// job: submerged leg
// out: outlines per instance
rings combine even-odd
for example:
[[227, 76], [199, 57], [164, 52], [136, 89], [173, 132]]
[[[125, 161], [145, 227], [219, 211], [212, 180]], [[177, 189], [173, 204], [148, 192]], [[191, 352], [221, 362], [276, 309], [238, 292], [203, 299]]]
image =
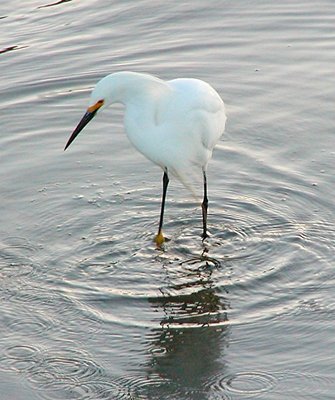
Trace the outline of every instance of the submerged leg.
[[158, 246], [161, 246], [165, 240], [162, 231], [164, 212], [165, 202], [168, 184], [169, 183], [169, 179], [167, 171], [164, 171], [163, 180], [163, 191], [162, 196], [161, 209], [159, 225], [158, 233], [155, 238], [155, 241]]
[[207, 188], [207, 181], [206, 172], [207, 171], [203, 170], [203, 174], [204, 190], [204, 195], [202, 205], [202, 211], [203, 227], [203, 231], [202, 236], [203, 240], [208, 237], [207, 232], [207, 219], [208, 207]]

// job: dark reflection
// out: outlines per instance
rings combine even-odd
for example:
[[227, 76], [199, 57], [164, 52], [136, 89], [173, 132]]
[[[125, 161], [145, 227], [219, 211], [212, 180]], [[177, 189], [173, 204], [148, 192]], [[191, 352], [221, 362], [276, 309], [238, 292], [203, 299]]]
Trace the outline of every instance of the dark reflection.
[[1, 49], [0, 50], [0, 54], [15, 50], [19, 48], [19, 46], [15, 45], [16, 46], [11, 46]]
[[[165, 392], [167, 396], [172, 393], [180, 398], [186, 398], [192, 394], [192, 398], [210, 399], [210, 385], [211, 377], [223, 374], [225, 369], [224, 360], [224, 350], [228, 344], [229, 336], [228, 311], [230, 307], [226, 291], [222, 288], [216, 288], [212, 276], [219, 264], [216, 260], [209, 258], [207, 253], [203, 253], [200, 257], [188, 260], [175, 266], [165, 266], [167, 285], [160, 289], [162, 296], [148, 300], [155, 310], [163, 314], [160, 323], [160, 327], [151, 331], [149, 341], [151, 356], [148, 368], [148, 379], [153, 379], [152, 376], [157, 376], [164, 380], [160, 384], [159, 391], [160, 395]], [[155, 398], [154, 386], [150, 395]]]
[[44, 8], [45, 8], [59, 5], [63, 3], [66, 3], [71, 1], [73, 0], [59, 0], [59, 1], [45, 5], [37, 7], [39, 8], [37, 9]]

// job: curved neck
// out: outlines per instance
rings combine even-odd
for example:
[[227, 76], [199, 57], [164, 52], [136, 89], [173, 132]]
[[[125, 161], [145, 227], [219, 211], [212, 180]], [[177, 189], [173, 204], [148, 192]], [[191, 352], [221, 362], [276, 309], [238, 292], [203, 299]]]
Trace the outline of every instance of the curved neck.
[[105, 85], [108, 91], [108, 103], [121, 103], [127, 106], [127, 104], [139, 104], [149, 97], [152, 101], [156, 98], [160, 97], [161, 94], [166, 92], [168, 88], [164, 81], [152, 76], [144, 74], [131, 72], [118, 72], [109, 75], [102, 79], [102, 85]]

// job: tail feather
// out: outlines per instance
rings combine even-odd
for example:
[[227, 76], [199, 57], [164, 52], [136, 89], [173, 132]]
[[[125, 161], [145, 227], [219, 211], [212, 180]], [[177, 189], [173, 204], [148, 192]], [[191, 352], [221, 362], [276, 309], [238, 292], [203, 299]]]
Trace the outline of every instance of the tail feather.
[[182, 183], [185, 188], [189, 190], [192, 195], [197, 203], [201, 204], [202, 194], [203, 183], [202, 180], [202, 173], [201, 168], [198, 174], [198, 167], [197, 170], [189, 168], [175, 170], [173, 168], [168, 170], [168, 173], [170, 173], [178, 179]]

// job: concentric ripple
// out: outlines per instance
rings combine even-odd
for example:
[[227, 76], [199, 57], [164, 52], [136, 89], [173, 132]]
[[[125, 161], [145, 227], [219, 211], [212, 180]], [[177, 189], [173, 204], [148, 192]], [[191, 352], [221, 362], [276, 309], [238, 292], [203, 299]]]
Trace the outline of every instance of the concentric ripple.
[[24, 372], [28, 371], [32, 368], [39, 362], [40, 353], [39, 349], [33, 346], [25, 345], [12, 345], [6, 349], [0, 357], [0, 370], [11, 370], [19, 372]]
[[[56, 380], [57, 382], [66, 381], [84, 381], [89, 380], [97, 376], [101, 376], [102, 370], [99, 366], [89, 359], [88, 355], [81, 351], [67, 350], [57, 350], [44, 353], [41, 354], [41, 362], [31, 369], [27, 377], [29, 381], [38, 385], [39, 387], [51, 384]], [[42, 380], [43, 384], [39, 381], [40, 377], [45, 372], [53, 378], [48, 382], [45, 374]]]
[[131, 394], [132, 389], [124, 387], [116, 382], [114, 382], [112, 378], [107, 380], [102, 380], [90, 381], [87, 385], [88, 392], [83, 396], [82, 400], [92, 400], [96, 399], [107, 400], [113, 399], [118, 400], [136, 400], [136, 397]]
[[47, 318], [43, 314], [37, 313], [31, 314], [25, 310], [25, 312], [20, 313], [16, 313], [15, 317], [11, 318], [13, 319], [7, 323], [7, 327], [12, 331], [12, 333], [18, 334], [20, 332], [23, 334], [29, 332], [29, 335], [36, 337], [43, 334], [44, 335], [48, 330], [53, 329], [53, 321]]
[[[38, 390], [42, 398], [48, 399], [55, 398], [63, 398], [76, 399], [89, 398], [94, 399], [97, 394], [97, 387], [92, 386], [92, 382], [96, 382], [97, 379], [106, 379], [103, 369], [92, 360], [88, 354], [80, 350], [53, 350], [44, 351], [35, 347], [26, 345], [16, 345], [7, 348], [0, 360], [1, 362], [1, 369], [17, 371], [23, 374], [32, 387]], [[122, 388], [118, 388], [120, 393]]]
[[220, 395], [224, 395], [239, 396], [236, 398], [245, 398], [256, 397], [272, 391], [275, 387], [278, 379], [275, 376], [265, 372], [257, 371], [243, 371], [232, 374], [225, 375], [224, 373], [215, 375], [212, 376], [208, 382], [206, 382], [206, 386], [211, 394], [213, 394], [213, 398], [220, 398]]
[[47, 400], [61, 400], [65, 399], [72, 400], [83, 400], [89, 391], [89, 389], [85, 383], [80, 383], [73, 381], [61, 382], [63, 381], [55, 381], [47, 384], [43, 387], [43, 391], [39, 391], [39, 398]]
[[148, 400], [146, 399], [155, 400], [159, 400], [163, 398], [170, 400], [181, 399], [205, 399], [207, 398], [211, 400], [227, 400], [231, 399], [229, 392], [220, 390], [220, 392], [211, 387], [209, 388], [193, 388], [179, 382], [166, 379], [155, 374], [151, 374], [147, 375], [131, 375], [125, 376], [117, 380], [117, 381], [122, 387], [127, 388], [132, 395], [129, 399]]
[[36, 263], [34, 259], [36, 257], [35, 253], [40, 249], [22, 237], [8, 237], [0, 243], [0, 277], [2, 283], [6, 279], [14, 279], [27, 278], [33, 274], [36, 266]]
[[275, 383], [275, 379], [270, 375], [266, 373], [262, 372], [241, 372], [233, 375], [227, 376], [219, 383], [229, 391], [243, 395], [254, 396], [265, 392], [269, 392], [274, 387]]

